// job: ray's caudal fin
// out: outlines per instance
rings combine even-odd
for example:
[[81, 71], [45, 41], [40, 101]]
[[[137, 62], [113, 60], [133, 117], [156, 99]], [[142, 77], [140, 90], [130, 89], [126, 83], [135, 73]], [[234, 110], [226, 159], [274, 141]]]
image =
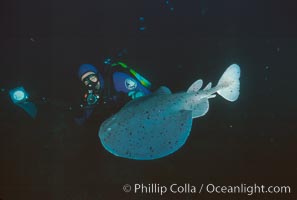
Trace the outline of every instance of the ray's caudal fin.
[[232, 102], [237, 100], [239, 96], [240, 92], [239, 93], [240, 87], [240, 80], [239, 82], [240, 74], [240, 67], [236, 64], [231, 64], [226, 70], [221, 77], [217, 85], [218, 89], [217, 93], [227, 100]]

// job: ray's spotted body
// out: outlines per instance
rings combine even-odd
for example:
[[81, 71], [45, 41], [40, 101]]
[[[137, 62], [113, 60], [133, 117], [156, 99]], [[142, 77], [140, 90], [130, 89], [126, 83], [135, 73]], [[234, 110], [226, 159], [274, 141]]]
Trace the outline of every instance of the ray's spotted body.
[[99, 137], [104, 148], [111, 153], [117, 156], [130, 159], [143, 160], [150, 160], [163, 157], [173, 153], [184, 145], [190, 133], [192, 125], [192, 119], [205, 115], [208, 111], [209, 107], [209, 103], [208, 99], [213, 98], [218, 94], [227, 100], [232, 101], [236, 101], [239, 95], [239, 90], [240, 84], [239, 80], [240, 76], [240, 68], [236, 63], [227, 68], [216, 86], [212, 88], [210, 83], [202, 90], [202, 80], [198, 80], [192, 84], [186, 92], [172, 94], [168, 88], [163, 86], [151, 95], [143, 97], [133, 100], [125, 105], [119, 112], [112, 116], [103, 123], [99, 130]]

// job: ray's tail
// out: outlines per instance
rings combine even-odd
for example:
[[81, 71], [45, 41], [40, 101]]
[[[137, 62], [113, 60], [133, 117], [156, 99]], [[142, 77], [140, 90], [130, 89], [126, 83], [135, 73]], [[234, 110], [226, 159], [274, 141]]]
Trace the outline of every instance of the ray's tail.
[[233, 64], [228, 67], [219, 80], [218, 84], [217, 85], [218, 90], [217, 93], [224, 98], [229, 101], [235, 101], [238, 99], [240, 92], [240, 79], [239, 81], [240, 75], [240, 68], [237, 64]]

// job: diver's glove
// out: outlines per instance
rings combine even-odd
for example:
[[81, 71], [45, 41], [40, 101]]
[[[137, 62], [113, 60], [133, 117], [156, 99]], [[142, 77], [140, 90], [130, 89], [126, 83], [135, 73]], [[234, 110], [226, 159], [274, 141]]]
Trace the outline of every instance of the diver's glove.
[[128, 93], [129, 94], [127, 95], [133, 99], [135, 99], [146, 95], [142, 92], [140, 91], [131, 91]]

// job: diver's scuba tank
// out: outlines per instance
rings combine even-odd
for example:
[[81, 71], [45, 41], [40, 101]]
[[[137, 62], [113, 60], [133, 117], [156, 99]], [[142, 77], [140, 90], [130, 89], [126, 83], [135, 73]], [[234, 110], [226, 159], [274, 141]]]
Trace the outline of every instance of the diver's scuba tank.
[[133, 69], [123, 62], [119, 61], [118, 60], [111, 57], [107, 57], [104, 61], [105, 68], [105, 72], [106, 70], [108, 74], [111, 73], [112, 69], [116, 67], [118, 67], [118, 69], [122, 69], [122, 70], [127, 72], [129, 73], [135, 78], [145, 87], [149, 89], [152, 85], [150, 81], [145, 78]]

